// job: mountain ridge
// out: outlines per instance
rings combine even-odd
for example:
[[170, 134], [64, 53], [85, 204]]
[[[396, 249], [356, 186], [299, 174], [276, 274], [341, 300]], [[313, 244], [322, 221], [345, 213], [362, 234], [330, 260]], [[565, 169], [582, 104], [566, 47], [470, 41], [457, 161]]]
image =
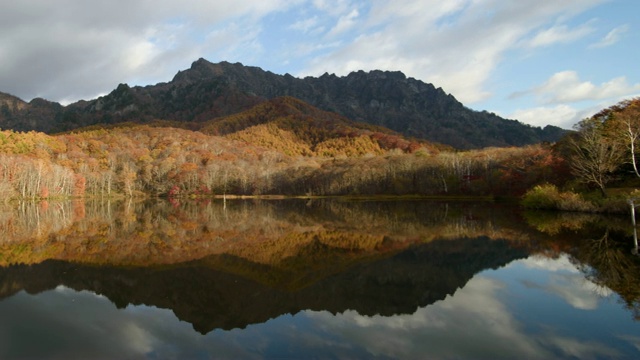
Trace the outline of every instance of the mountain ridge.
[[202, 58], [192, 63], [189, 69], [179, 71], [171, 81], [152, 85], [131, 87], [122, 83], [109, 94], [95, 99], [78, 101], [65, 107], [42, 99], [35, 99], [27, 103], [7, 94], [0, 97], [0, 127], [23, 131], [34, 130], [51, 133], [72, 130], [79, 127], [98, 124], [110, 124], [127, 121], [144, 122], [159, 120], [190, 122], [203, 122], [239, 113], [268, 100], [284, 96], [294, 97], [322, 110], [336, 113], [351, 120], [385, 127], [405, 136], [445, 144], [462, 149], [480, 148], [490, 146], [519, 146], [548, 141], [557, 141], [566, 131], [549, 125], [543, 129], [523, 124], [515, 120], [508, 120], [491, 113], [471, 110], [440, 88], [406, 76], [400, 71], [358, 71], [342, 77], [326, 73], [319, 77], [297, 78], [289, 74], [280, 75], [255, 67], [229, 62], [212, 63]]

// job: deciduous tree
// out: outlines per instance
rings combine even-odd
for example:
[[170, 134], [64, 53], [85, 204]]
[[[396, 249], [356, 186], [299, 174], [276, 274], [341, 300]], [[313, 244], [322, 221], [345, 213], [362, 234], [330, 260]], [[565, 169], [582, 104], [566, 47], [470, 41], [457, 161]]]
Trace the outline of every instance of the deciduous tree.
[[640, 177], [640, 173], [638, 169], [636, 158], [636, 152], [637, 142], [640, 137], [640, 98], [636, 99], [626, 100], [618, 104], [595, 115], [597, 117], [602, 116], [607, 123], [607, 128], [612, 132], [612, 136], [623, 143], [627, 148], [629, 152], [629, 160], [637, 177]]
[[589, 184], [596, 185], [606, 198], [606, 193], [605, 188], [608, 182], [612, 180], [612, 173], [620, 166], [623, 154], [622, 149], [618, 142], [614, 141], [607, 137], [604, 131], [603, 122], [595, 116], [581, 121], [576, 125], [577, 135], [569, 140], [572, 148], [571, 167], [574, 174], [584, 183]]

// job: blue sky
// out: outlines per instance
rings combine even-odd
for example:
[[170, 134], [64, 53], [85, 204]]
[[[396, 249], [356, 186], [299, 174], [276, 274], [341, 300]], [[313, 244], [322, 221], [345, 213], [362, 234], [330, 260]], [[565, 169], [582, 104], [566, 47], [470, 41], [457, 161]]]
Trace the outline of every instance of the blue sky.
[[0, 90], [28, 100], [37, 97], [67, 103], [81, 99], [90, 99], [109, 92], [119, 84], [146, 85], [169, 81], [176, 73], [202, 57], [212, 62], [227, 61], [260, 67], [278, 74], [290, 73], [295, 76], [318, 76], [326, 72], [344, 75], [356, 70], [399, 70], [410, 76], [442, 88], [470, 108], [492, 112], [538, 126], [551, 124], [569, 128], [579, 120], [620, 101], [640, 95], [640, 29], [637, 20], [640, 4], [637, 0], [383, 0], [363, 1], [341, 0], [229, 0], [209, 1], [187, 0], [98, 0], [94, 1], [68, 0], [0, 0]]

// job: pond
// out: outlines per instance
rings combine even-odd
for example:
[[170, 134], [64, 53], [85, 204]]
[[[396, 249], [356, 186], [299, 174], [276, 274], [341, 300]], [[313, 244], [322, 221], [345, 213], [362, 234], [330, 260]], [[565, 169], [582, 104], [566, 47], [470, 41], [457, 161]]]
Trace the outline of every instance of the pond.
[[635, 248], [630, 218], [561, 213], [523, 212], [515, 205], [489, 202], [290, 200], [145, 201], [43, 202], [0, 207], [0, 358], [112, 358], [116, 359], [299, 358], [461, 359], [640, 358], [640, 258], [632, 253]]

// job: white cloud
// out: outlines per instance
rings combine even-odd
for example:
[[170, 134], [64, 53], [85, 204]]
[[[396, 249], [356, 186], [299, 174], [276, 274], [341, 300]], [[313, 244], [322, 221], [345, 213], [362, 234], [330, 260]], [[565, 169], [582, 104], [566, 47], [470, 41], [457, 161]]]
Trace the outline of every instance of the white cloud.
[[566, 129], [571, 129], [578, 121], [587, 116], [581, 116], [582, 112], [568, 105], [557, 105], [553, 107], [539, 107], [524, 109], [518, 109], [507, 116], [507, 118], [516, 119], [522, 122], [536, 126], [554, 125]]
[[[427, 354], [435, 358], [511, 358], [521, 357], [528, 358], [548, 358], [551, 354], [537, 345], [536, 341], [525, 334], [521, 325], [499, 299], [499, 293], [505, 286], [499, 281], [481, 276], [476, 276], [454, 295], [427, 307], [418, 309], [416, 313], [389, 317], [377, 316], [363, 316], [353, 311], [348, 311], [336, 317], [327, 313], [305, 312], [306, 316], [311, 317], [330, 333], [344, 338], [356, 346], [365, 348], [374, 356], [397, 358], [422, 358]], [[452, 342], [456, 343], [455, 347], [451, 347]]]
[[154, 349], [154, 345], [157, 341], [149, 332], [145, 330], [133, 321], [129, 321], [124, 323], [121, 327], [120, 332], [123, 337], [128, 340], [128, 344], [133, 352], [139, 354], [147, 354], [151, 353]]
[[335, 26], [330, 30], [327, 36], [334, 37], [343, 33], [349, 30], [355, 26], [359, 15], [358, 9], [354, 9], [346, 15], [340, 17], [337, 22]]
[[541, 256], [534, 256], [524, 260], [518, 261], [515, 266], [523, 266], [526, 268], [534, 270], [541, 270], [549, 273], [548, 278], [544, 281], [539, 281], [535, 278], [523, 280], [526, 287], [540, 289], [564, 299], [567, 303], [577, 309], [584, 310], [593, 310], [597, 308], [602, 297], [608, 297], [614, 293], [609, 289], [601, 287], [586, 279], [585, 277], [571, 261], [568, 255], [564, 254], [557, 259], [553, 259]]
[[258, 25], [251, 24], [243, 21], [239, 23], [232, 23], [223, 28], [215, 30], [208, 34], [205, 39], [200, 45], [201, 53], [208, 52], [215, 52], [223, 60], [233, 62], [242, 60], [249, 65], [253, 62], [257, 61], [263, 54], [264, 50], [257, 38], [261, 30]]
[[568, 255], [563, 254], [556, 259], [552, 259], [548, 257], [540, 255], [538, 256], [535, 255], [523, 260], [519, 261], [518, 263], [529, 269], [537, 269], [554, 272], [562, 271], [572, 273], [579, 273], [579, 271], [576, 267], [570, 260]]
[[350, 11], [354, 7], [350, 0], [313, 0], [313, 4], [316, 9], [329, 14], [334, 17], [339, 17]]
[[600, 100], [624, 97], [628, 97], [640, 91], [640, 83], [634, 84], [629, 84], [626, 77], [617, 77], [610, 80], [599, 85], [594, 84], [589, 81], [582, 81], [576, 71], [562, 71], [554, 74], [541, 85], [526, 91], [512, 94], [511, 98], [515, 98], [530, 94], [536, 95], [540, 102], [544, 104], [565, 104], [574, 102]]
[[289, 26], [289, 29], [300, 31], [304, 32], [302, 33], [307, 33], [318, 26], [319, 20], [318, 16], [314, 16], [306, 19], [300, 20], [299, 20]]
[[458, 13], [468, 6], [469, 0], [452, 0], [448, 1], [428, 0], [404, 0], [400, 1], [378, 1], [373, 3], [369, 15], [369, 25], [372, 26], [383, 24], [391, 24], [409, 19], [413, 22], [417, 17], [422, 18], [425, 25], [430, 25], [438, 20], [450, 15]]
[[[522, 122], [538, 126], [553, 125], [568, 129], [583, 119], [591, 116], [600, 110], [625, 99], [637, 97], [640, 93], [640, 83], [630, 84], [625, 77], [617, 77], [597, 85], [590, 81], [582, 81], [576, 71], [562, 71], [554, 74], [540, 85], [528, 90], [511, 94], [510, 98], [515, 99], [531, 95], [535, 97], [537, 103], [543, 106], [519, 109], [508, 114], [508, 118], [518, 119]], [[582, 103], [579, 108], [572, 103]]]
[[589, 48], [594, 49], [607, 47], [616, 44], [621, 39], [622, 35], [629, 31], [629, 25], [622, 25], [612, 30], [603, 38], [599, 41], [595, 43], [590, 45]]
[[602, 344], [596, 342], [592, 343], [582, 342], [578, 340], [565, 337], [549, 337], [544, 341], [562, 350], [563, 354], [567, 356], [567, 358], [588, 359], [609, 358], [616, 358], [622, 356], [619, 352]]
[[550, 283], [546, 285], [546, 290], [562, 298], [570, 305], [577, 309], [586, 310], [594, 310], [598, 307], [600, 296], [604, 294], [592, 283], [585, 279], [583, 275], [579, 274], [564, 274], [555, 274], [551, 276]]
[[587, 104], [578, 108], [570, 105], [562, 104], [551, 106], [545, 106], [522, 109], [518, 109], [505, 116], [507, 118], [516, 119], [522, 122], [536, 126], [554, 125], [566, 129], [572, 129], [575, 124], [584, 119], [592, 116], [601, 110], [609, 107], [626, 99], [640, 97], [640, 92]]
[[588, 24], [585, 24], [571, 30], [567, 25], [559, 25], [543, 30], [536, 34], [534, 38], [527, 42], [526, 46], [533, 48], [547, 46], [560, 43], [569, 43], [584, 37], [595, 30]]
[[336, 48], [340, 46], [341, 43], [338, 40], [333, 42], [329, 42], [321, 44], [315, 44], [311, 43], [305, 44], [299, 44], [294, 47], [287, 50], [286, 54], [292, 57], [299, 57], [308, 55], [313, 53], [332, 48]]
[[624, 341], [628, 342], [631, 346], [635, 347], [639, 352], [640, 350], [640, 336], [623, 335], [618, 337]]

